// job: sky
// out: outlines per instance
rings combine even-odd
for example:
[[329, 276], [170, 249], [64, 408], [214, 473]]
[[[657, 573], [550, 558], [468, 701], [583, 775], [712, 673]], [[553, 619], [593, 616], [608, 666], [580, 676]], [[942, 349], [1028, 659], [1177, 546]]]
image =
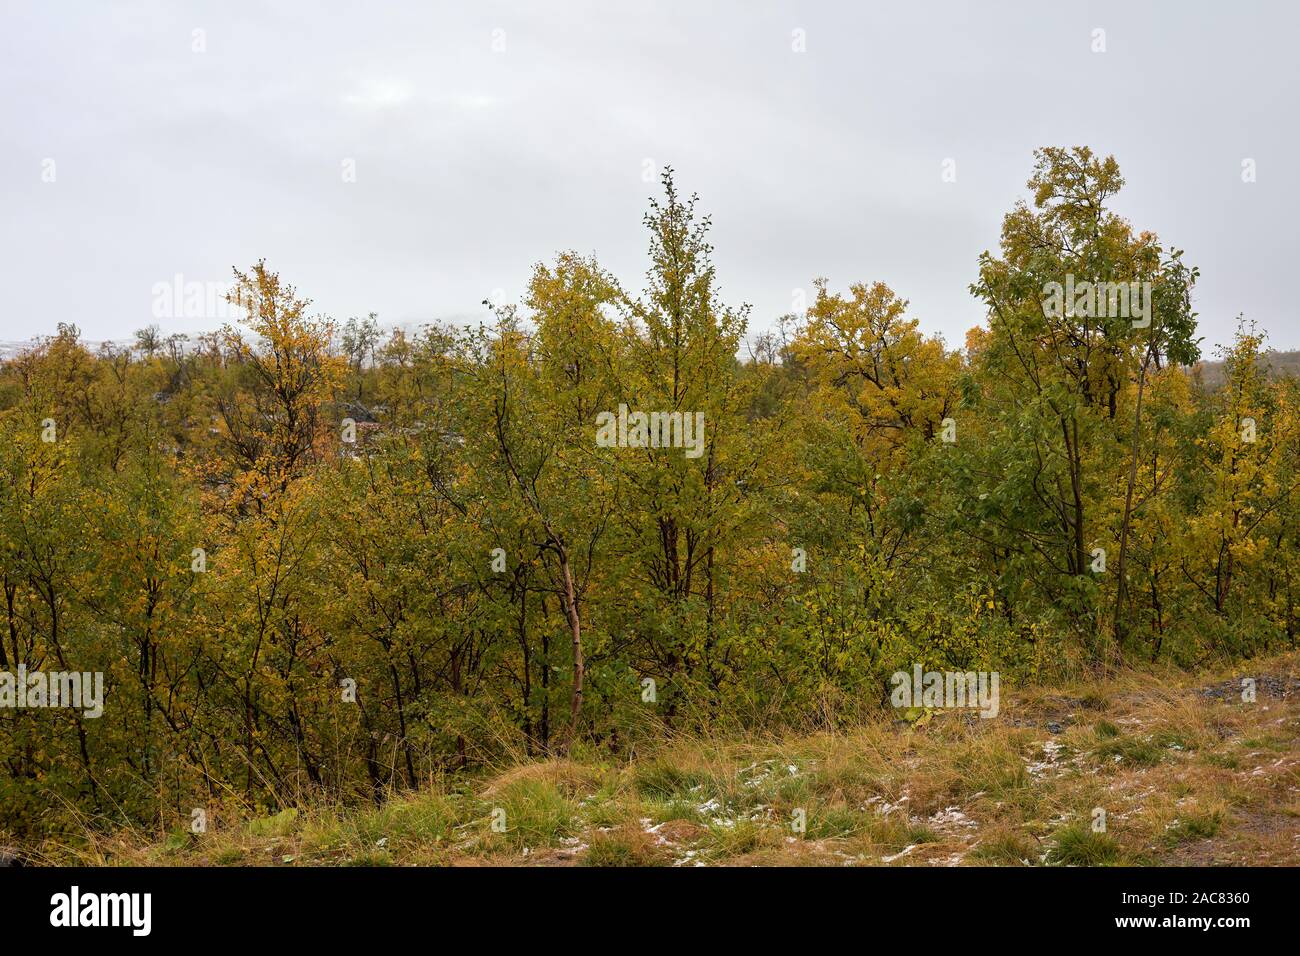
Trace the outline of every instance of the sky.
[[[1086, 145], [1117, 158], [1127, 184], [1113, 206], [1139, 229], [1153, 230], [1203, 272], [1194, 299], [1206, 348], [1230, 340], [1239, 312], [1259, 323], [1275, 348], [1300, 348], [1292, 284], [1300, 251], [1296, 232], [1300, 5], [1284, 2], [745, 2], [174, 2], [0, 1], [0, 341], [22, 341], [74, 322], [88, 340], [120, 339], [151, 323], [168, 333], [209, 331], [226, 318], [212, 295], [260, 257], [335, 320], [376, 311], [382, 324], [478, 321], [484, 299], [519, 301], [533, 265], [567, 249], [594, 255], [632, 291], [643, 289], [648, 237], [640, 220], [667, 164], [709, 215], [723, 301], [751, 305], [751, 333], [769, 328], [824, 276], [833, 288], [882, 280], [907, 300], [922, 329], [958, 346], [984, 313], [969, 291], [982, 250], [996, 250], [1002, 217], [1026, 192], [1035, 147]], [[169, 302], [176, 283], [208, 296]]]

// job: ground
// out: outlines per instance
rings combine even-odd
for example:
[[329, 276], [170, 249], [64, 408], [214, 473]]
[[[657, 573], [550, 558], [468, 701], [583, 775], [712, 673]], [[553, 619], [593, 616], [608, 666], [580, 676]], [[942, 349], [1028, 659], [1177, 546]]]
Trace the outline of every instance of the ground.
[[[1128, 672], [1098, 683], [1004, 693], [1000, 714], [987, 720], [969, 711], [943, 711], [915, 724], [890, 718], [846, 731], [771, 739], [675, 740], [643, 755], [524, 763], [452, 785], [395, 797], [374, 809], [309, 807], [251, 819], [214, 820], [205, 834], [119, 832], [37, 849], [31, 862], [196, 865], [1030, 865], [1296, 865], [1300, 852], [1300, 655], [1290, 654], [1197, 678]], [[1256, 699], [1243, 701], [1242, 677], [1255, 681]]]

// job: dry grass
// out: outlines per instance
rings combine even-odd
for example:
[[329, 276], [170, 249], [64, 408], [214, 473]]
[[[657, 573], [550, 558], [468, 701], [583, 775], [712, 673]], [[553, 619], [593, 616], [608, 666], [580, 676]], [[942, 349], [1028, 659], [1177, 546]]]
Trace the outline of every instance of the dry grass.
[[[1293, 654], [1210, 676], [1128, 673], [1106, 682], [1005, 694], [1000, 716], [984, 721], [967, 712], [944, 712], [921, 728], [886, 720], [843, 732], [775, 739], [668, 740], [657, 751], [615, 764], [557, 760], [514, 765], [466, 787], [399, 796], [373, 808], [308, 807], [258, 819], [218, 819], [206, 834], [89, 833], [75, 846], [48, 844], [27, 854], [36, 862], [101, 865], [885, 865], [1282, 865], [1300, 861], [1300, 656]], [[1240, 701], [1235, 682], [1241, 674], [1272, 677], [1253, 704]], [[1098, 808], [1104, 812], [1104, 831], [1094, 826]]]

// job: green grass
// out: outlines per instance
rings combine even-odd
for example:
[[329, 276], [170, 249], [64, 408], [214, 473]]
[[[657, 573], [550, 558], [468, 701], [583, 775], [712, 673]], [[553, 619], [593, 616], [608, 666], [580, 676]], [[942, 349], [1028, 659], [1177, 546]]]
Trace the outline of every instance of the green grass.
[[1165, 832], [1164, 839], [1168, 845], [1174, 846], [1188, 841], [1213, 837], [1221, 830], [1225, 817], [1221, 810], [1216, 810], [1181, 814]]
[[1153, 766], [1161, 762], [1165, 755], [1165, 749], [1152, 740], [1133, 736], [1119, 736], [1106, 739], [1094, 752], [1095, 757], [1104, 760], [1118, 758], [1121, 763], [1136, 766]]
[[[494, 798], [495, 804], [489, 809], [485, 845], [494, 849], [502, 843], [515, 849], [559, 846], [561, 840], [573, 836], [578, 830], [579, 803], [565, 795], [554, 783], [542, 780], [522, 779], [507, 784]], [[503, 809], [505, 832], [491, 830], [492, 812]]]
[[1230, 770], [1237, 770], [1240, 766], [1240, 762], [1237, 756], [1229, 753], [1206, 753], [1201, 755], [1201, 760], [1208, 765]]
[[1166, 749], [1191, 750], [1196, 749], [1197, 745], [1188, 734], [1178, 731], [1165, 730], [1157, 732], [1152, 739], [1152, 743], [1159, 747]]
[[353, 856], [346, 861], [345, 865], [352, 867], [386, 867], [395, 864], [391, 855], [387, 850], [375, 850], [360, 853]]
[[870, 831], [874, 814], [869, 812], [865, 813], [842, 804], [830, 806], [815, 806], [807, 810], [806, 827], [806, 837], [812, 839], [837, 838], [854, 836]]
[[1008, 831], [995, 834], [981, 842], [972, 852], [972, 857], [979, 862], [994, 865], [1007, 865], [1016, 866], [1036, 863], [1038, 851], [1033, 841], [1019, 833], [1012, 831]]
[[1104, 739], [1113, 738], [1121, 736], [1121, 730], [1114, 723], [1103, 719], [1096, 722], [1094, 726], [1094, 731], [1098, 739]]
[[707, 782], [707, 777], [702, 774], [687, 770], [660, 757], [635, 768], [633, 777], [635, 789], [644, 796], [664, 798], [682, 798], [694, 788], [701, 786]]
[[456, 809], [450, 800], [436, 795], [422, 795], [416, 799], [393, 801], [358, 816], [354, 825], [356, 838], [367, 843], [374, 843], [384, 838], [391, 844], [427, 845], [443, 843], [450, 839], [456, 822]]
[[1102, 866], [1115, 865], [1123, 861], [1122, 848], [1118, 841], [1107, 833], [1094, 833], [1089, 824], [1080, 822], [1068, 825], [1055, 832], [1052, 845], [1048, 852], [1046, 862], [1052, 865], [1077, 866]]
[[250, 835], [256, 837], [285, 837], [296, 830], [299, 812], [294, 808], [288, 808], [271, 816], [253, 819], [248, 822], [248, 830]]
[[[700, 844], [700, 853], [708, 859], [719, 860], [754, 852], [762, 848], [774, 846], [786, 835], [757, 821], [746, 818], [739, 818], [729, 825], [710, 823]], [[795, 835], [790, 831], [786, 831], [791, 836]]]

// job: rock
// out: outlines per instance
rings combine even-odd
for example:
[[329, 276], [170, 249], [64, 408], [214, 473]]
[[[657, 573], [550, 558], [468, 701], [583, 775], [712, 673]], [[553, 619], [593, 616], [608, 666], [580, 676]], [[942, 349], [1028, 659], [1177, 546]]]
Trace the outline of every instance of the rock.
[[[1284, 675], [1266, 675], [1256, 677], [1256, 694], [1260, 697], [1271, 697], [1285, 700], [1300, 690], [1300, 680]], [[1241, 678], [1237, 678], [1200, 688], [1198, 692], [1202, 697], [1228, 701], [1240, 701], [1243, 689]]]

